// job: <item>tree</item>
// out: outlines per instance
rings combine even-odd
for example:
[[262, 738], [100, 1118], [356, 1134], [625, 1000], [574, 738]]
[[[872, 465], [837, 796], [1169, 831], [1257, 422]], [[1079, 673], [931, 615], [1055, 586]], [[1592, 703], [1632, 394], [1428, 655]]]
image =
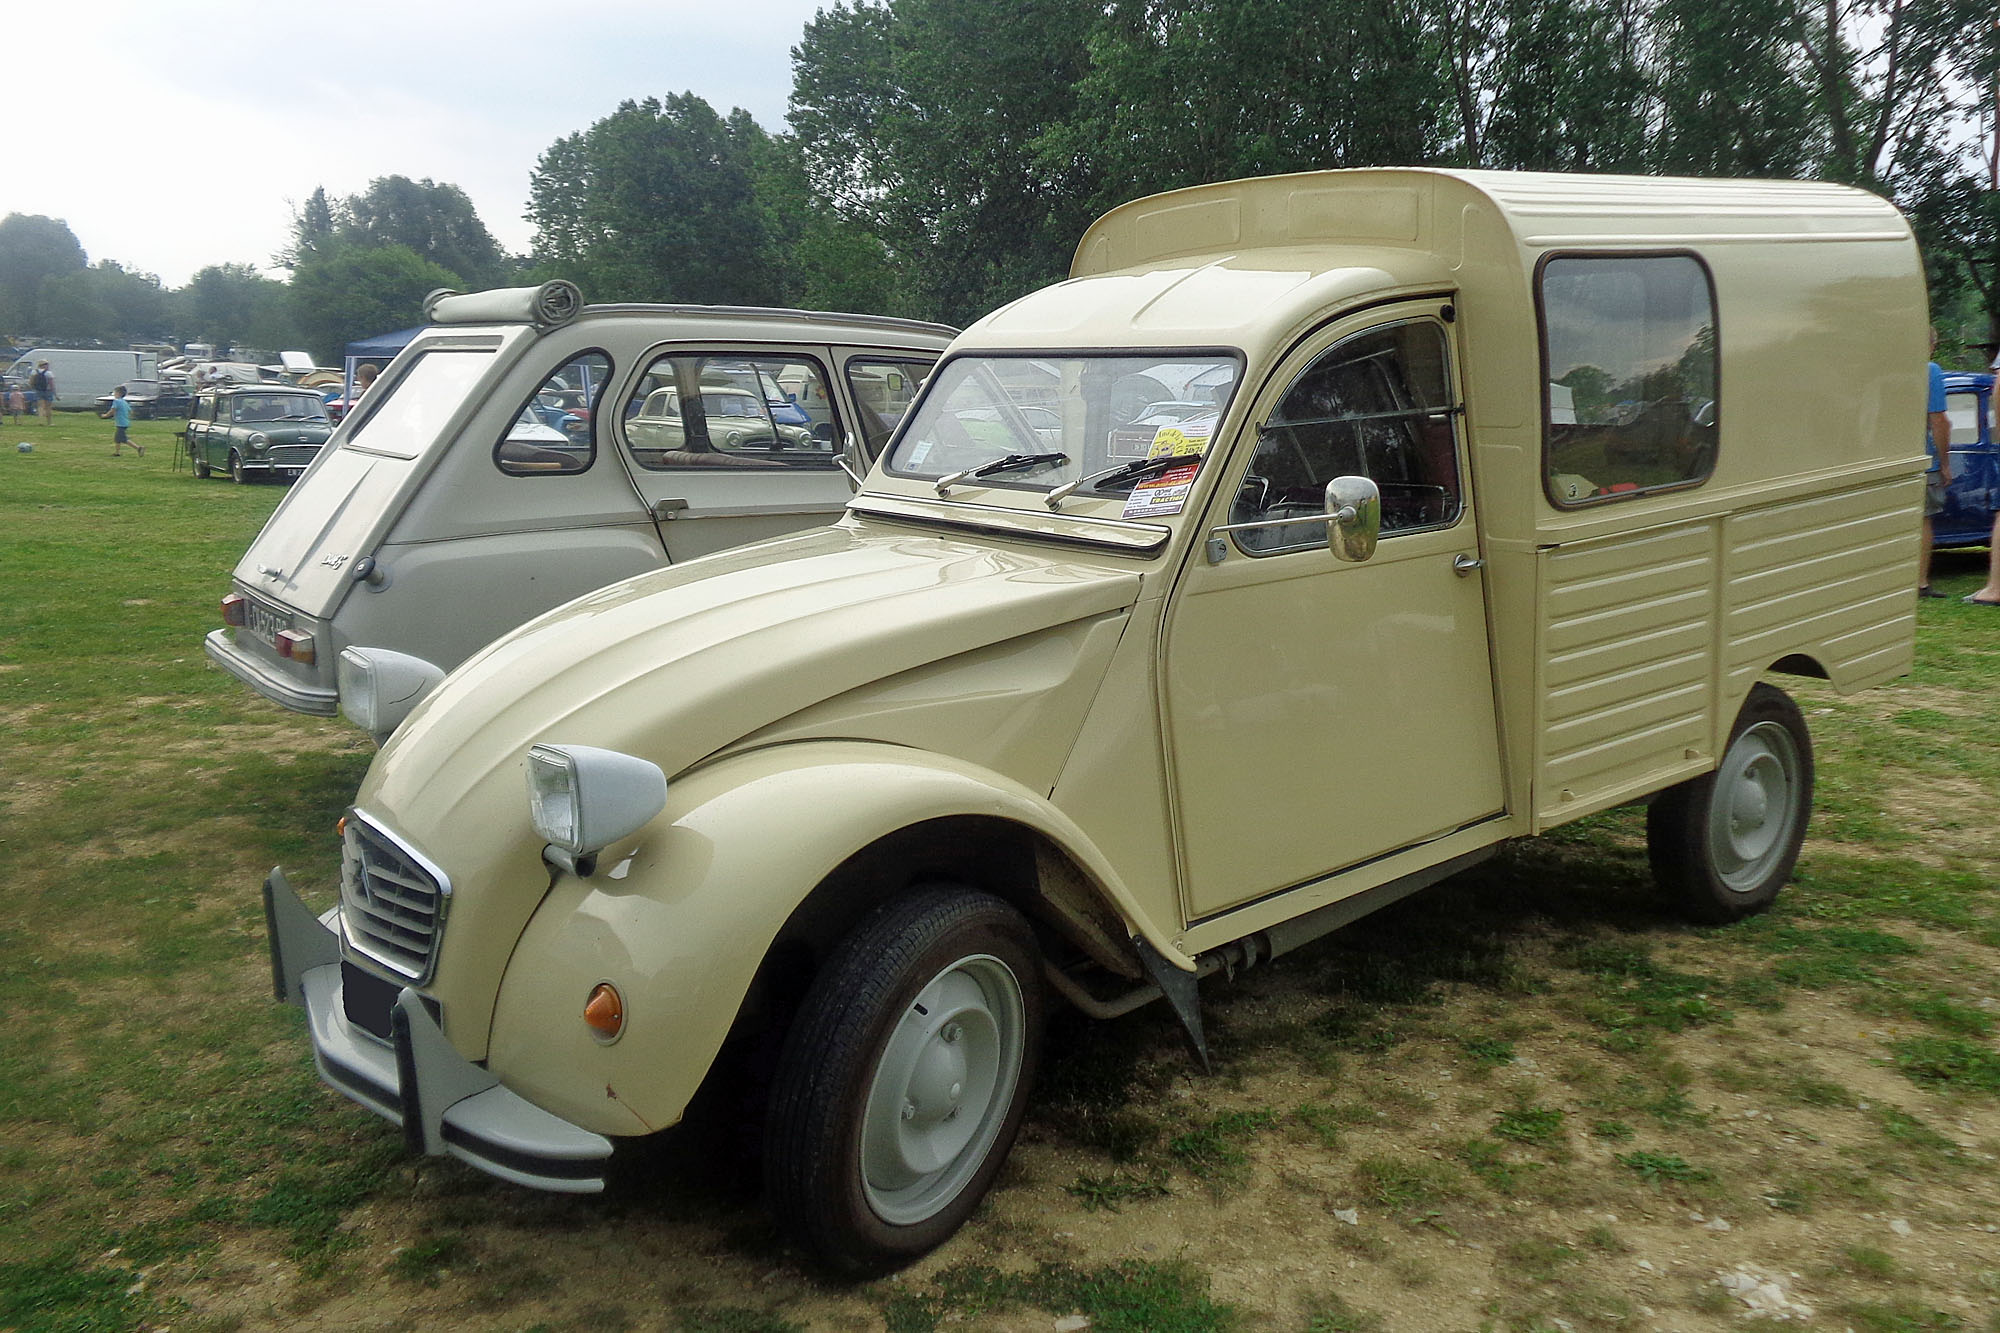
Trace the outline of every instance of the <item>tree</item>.
[[288, 269], [293, 269], [304, 259], [318, 254], [337, 237], [339, 217], [323, 186], [317, 186], [302, 206], [293, 212], [293, 242], [275, 257], [275, 262]]
[[248, 264], [211, 265], [197, 272], [188, 285], [177, 293], [179, 308], [176, 324], [182, 338], [196, 338], [214, 344], [218, 350], [249, 347], [269, 351], [282, 350], [296, 343], [285, 284], [263, 276]]
[[1114, 6], [1090, 48], [1091, 66], [1080, 84], [1076, 137], [1096, 149], [1102, 177], [1092, 202], [1097, 210], [1161, 189], [1231, 178], [1305, 170], [1434, 161], [1442, 145], [1435, 103], [1436, 61], [1411, 10], [1370, 0], [1271, 0], [1255, 5], [1214, 0], [1127, 0]]
[[592, 299], [686, 301], [732, 304], [771, 304], [780, 298], [781, 284], [765, 221], [755, 194], [754, 157], [765, 134], [745, 112], [725, 121], [702, 99], [690, 93], [627, 103], [580, 135], [567, 136], [542, 155], [532, 176], [529, 215], [537, 229], [533, 255], [541, 273], [576, 279]]
[[302, 260], [290, 285], [290, 312], [305, 344], [322, 364], [335, 363], [349, 342], [420, 323], [423, 300], [431, 291], [457, 285], [457, 276], [402, 245], [369, 245], [343, 241]]
[[1646, 14], [1652, 6], [1639, 0], [1505, 0], [1495, 7], [1495, 51], [1491, 70], [1493, 94], [1481, 131], [1479, 165], [1503, 169], [1591, 172], [1636, 172], [1646, 167], [1654, 95], [1646, 63]]
[[364, 192], [345, 201], [336, 232], [342, 243], [401, 247], [455, 275], [451, 286], [477, 290], [501, 284], [509, 277], [511, 267], [505, 254], [480, 219], [468, 196], [455, 185], [393, 175], [373, 180]]
[[834, 5], [809, 22], [794, 55], [795, 80], [789, 117], [812, 185], [845, 219], [886, 246], [911, 306], [928, 316], [962, 322], [1063, 274], [1095, 193], [1096, 165], [1081, 135], [1061, 132], [1076, 123], [1077, 87], [1089, 69], [1089, 42], [1100, 13], [1093, 0], [894, 0], [887, 4]]
[[756, 197], [770, 241], [774, 274], [784, 303], [804, 308], [906, 314], [887, 248], [876, 236], [844, 217], [811, 190], [796, 140], [788, 136], [760, 136], [752, 155]]
[[0, 221], [0, 329], [35, 332], [44, 317], [38, 302], [46, 280], [76, 273], [86, 268], [85, 252], [65, 222], [40, 215], [10, 214]]

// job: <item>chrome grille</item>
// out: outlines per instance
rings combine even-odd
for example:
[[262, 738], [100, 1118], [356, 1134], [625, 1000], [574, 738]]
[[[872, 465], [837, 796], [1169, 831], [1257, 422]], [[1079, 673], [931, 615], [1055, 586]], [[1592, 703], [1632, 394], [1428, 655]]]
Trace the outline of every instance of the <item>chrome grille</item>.
[[429, 980], [450, 891], [443, 874], [359, 815], [350, 814], [346, 823], [342, 863], [342, 919], [348, 941], [359, 952], [417, 983]]

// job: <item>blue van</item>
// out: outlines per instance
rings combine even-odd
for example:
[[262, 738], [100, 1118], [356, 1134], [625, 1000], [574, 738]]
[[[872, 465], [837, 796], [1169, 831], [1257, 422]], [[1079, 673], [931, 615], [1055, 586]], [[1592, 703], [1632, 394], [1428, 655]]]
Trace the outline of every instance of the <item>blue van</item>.
[[1996, 376], [1989, 373], [1946, 373], [1948, 411], [1951, 421], [1950, 467], [1952, 480], [1947, 490], [1945, 509], [1933, 519], [1934, 543], [1937, 547], [1985, 546], [1991, 538], [1996, 512], [2000, 512], [2000, 452], [1993, 435], [1993, 391]]

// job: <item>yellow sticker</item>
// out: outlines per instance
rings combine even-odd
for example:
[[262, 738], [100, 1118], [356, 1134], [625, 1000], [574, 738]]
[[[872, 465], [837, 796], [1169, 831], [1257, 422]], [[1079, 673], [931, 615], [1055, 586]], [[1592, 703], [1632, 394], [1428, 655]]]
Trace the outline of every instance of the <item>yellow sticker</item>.
[[1172, 455], [1203, 455], [1211, 439], [1208, 431], [1201, 431], [1191, 434], [1184, 431], [1178, 426], [1167, 425], [1159, 427], [1149, 448], [1147, 458], [1154, 458]]

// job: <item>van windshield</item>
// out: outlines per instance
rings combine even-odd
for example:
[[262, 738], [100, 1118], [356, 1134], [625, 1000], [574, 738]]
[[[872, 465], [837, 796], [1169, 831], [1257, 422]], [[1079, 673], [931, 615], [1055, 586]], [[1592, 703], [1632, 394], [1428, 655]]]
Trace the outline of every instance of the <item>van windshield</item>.
[[1111, 471], [1127, 474], [1126, 465], [1171, 453], [1199, 463], [1240, 379], [1234, 354], [1202, 353], [1047, 357], [969, 355], [954, 358], [938, 370], [907, 428], [898, 438], [886, 467], [894, 475], [930, 479], [977, 476], [979, 485], [1046, 489], [1081, 480], [1090, 490]]
[[[435, 443], [446, 425], [491, 366], [493, 352], [481, 349], [449, 349], [422, 353], [401, 375], [373, 390], [353, 410], [367, 412], [341, 447], [406, 459], [418, 458]], [[370, 402], [376, 394], [386, 395], [386, 402]]]

